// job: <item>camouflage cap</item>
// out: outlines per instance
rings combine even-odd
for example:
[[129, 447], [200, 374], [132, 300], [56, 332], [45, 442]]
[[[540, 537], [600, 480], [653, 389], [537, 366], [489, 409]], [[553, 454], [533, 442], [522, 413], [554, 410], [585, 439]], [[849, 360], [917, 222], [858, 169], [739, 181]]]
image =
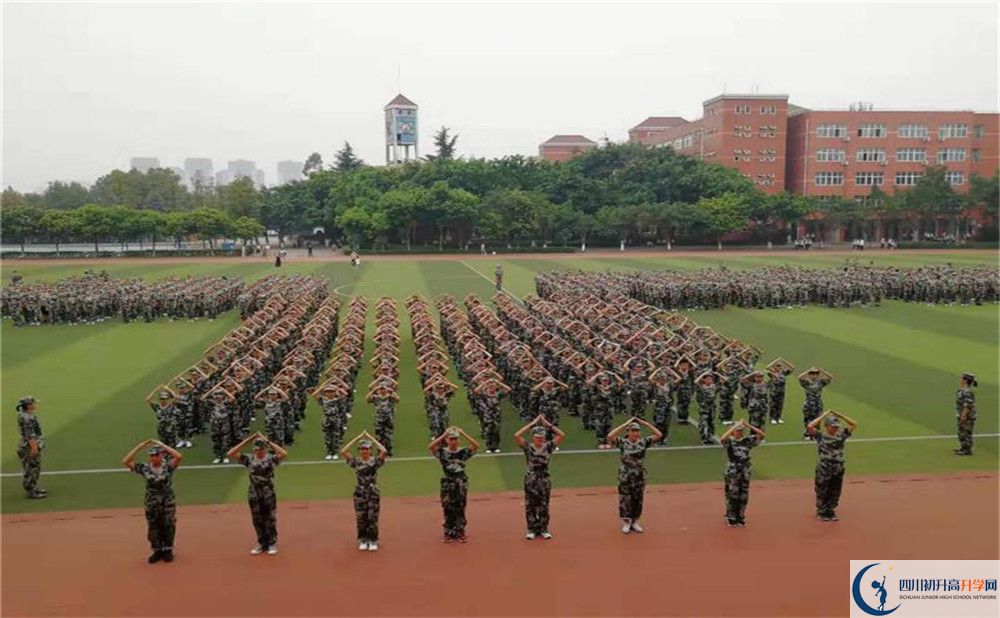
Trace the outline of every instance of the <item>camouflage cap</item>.
[[976, 378], [975, 374], [968, 372], [963, 372], [961, 377], [972, 385], [976, 386], [977, 384]]
[[268, 446], [268, 441], [263, 438], [259, 437], [253, 440], [252, 444], [254, 448], [262, 448]]
[[451, 429], [446, 434], [448, 438], [459, 438], [460, 436], [460, 432], [456, 429]]
[[32, 396], [26, 396], [19, 399], [18, 404], [24, 406], [30, 405], [35, 403], [36, 399]]
[[149, 455], [161, 455], [165, 452], [162, 446], [155, 444], [148, 447], [147, 451]]
[[637, 431], [641, 430], [641, 425], [637, 422], [631, 422], [627, 427], [628, 430], [633, 431]]
[[162, 400], [171, 399], [172, 397], [168, 391], [164, 390], [159, 392], [159, 399]]
[[532, 430], [532, 435], [537, 436], [547, 436], [547, 430], [544, 426], [540, 425], [535, 425]]
[[372, 443], [370, 440], [366, 439], [365, 440], [361, 440], [359, 443], [359, 448], [365, 449], [366, 448], [370, 449], [372, 447]]
[[840, 423], [837, 416], [831, 414], [827, 416], [824, 420], [825, 426], [832, 427], [839, 427]]

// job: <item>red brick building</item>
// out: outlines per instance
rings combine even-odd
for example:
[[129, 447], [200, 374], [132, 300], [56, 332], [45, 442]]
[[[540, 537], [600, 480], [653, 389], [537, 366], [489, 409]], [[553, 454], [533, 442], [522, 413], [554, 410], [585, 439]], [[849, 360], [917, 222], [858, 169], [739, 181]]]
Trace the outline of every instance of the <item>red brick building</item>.
[[924, 166], [937, 164], [947, 167], [950, 182], [957, 191], [967, 191], [971, 175], [992, 176], [1000, 164], [999, 154], [998, 114], [967, 111], [883, 111], [873, 110], [835, 111], [796, 109], [788, 118], [787, 191], [812, 196], [832, 196], [865, 200], [875, 185], [888, 194], [912, 186], [923, 173]]
[[581, 135], [556, 135], [539, 145], [539, 156], [543, 159], [551, 161], [559, 162], [568, 160], [586, 151], [598, 147], [598, 143]]
[[[629, 131], [630, 141], [650, 145], [669, 145], [678, 152], [735, 168], [768, 194], [785, 190], [785, 165], [788, 95], [724, 94], [703, 102], [703, 117], [696, 120], [680, 122], [661, 129], [656, 125], [677, 117], [651, 117]], [[652, 123], [652, 130], [646, 127]]]
[[639, 124], [629, 130], [629, 141], [632, 142], [650, 145], [661, 144], [671, 140], [663, 136], [666, 132], [675, 127], [689, 123], [688, 121], [680, 117], [674, 116], [668, 117], [649, 117]]

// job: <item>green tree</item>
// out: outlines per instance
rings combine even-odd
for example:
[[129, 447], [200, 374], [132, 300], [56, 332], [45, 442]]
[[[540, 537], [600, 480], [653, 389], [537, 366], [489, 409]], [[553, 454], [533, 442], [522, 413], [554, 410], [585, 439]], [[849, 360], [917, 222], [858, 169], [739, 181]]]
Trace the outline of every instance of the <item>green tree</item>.
[[703, 215], [704, 230], [712, 239], [716, 240], [721, 250], [722, 244], [722, 237], [731, 232], [737, 231], [745, 228], [747, 224], [747, 211], [748, 207], [744, 197], [733, 193], [727, 193], [717, 197], [703, 198], [697, 202], [696, 206]]
[[492, 192], [483, 199], [483, 210], [499, 214], [499, 228], [490, 231], [498, 234], [497, 238], [502, 239], [506, 244], [519, 246], [522, 239], [535, 235], [540, 227], [540, 219], [545, 209], [552, 204], [542, 193], [525, 191], [518, 189], [505, 189]]
[[342, 172], [349, 172], [360, 168], [364, 166], [364, 162], [354, 154], [353, 148], [346, 140], [343, 147], [335, 154], [335, 162], [332, 169]]
[[323, 163], [322, 156], [317, 152], [313, 152], [306, 160], [302, 172], [303, 176], [308, 177], [317, 172], [322, 171], [323, 167]]
[[68, 182], [54, 181], [49, 183], [43, 194], [43, 200], [46, 209], [70, 210], [80, 207], [89, 201], [90, 193], [89, 188], [78, 182]]
[[418, 213], [424, 208], [427, 197], [427, 191], [421, 187], [415, 186], [405, 186], [385, 192], [378, 199], [378, 210], [384, 214], [390, 227], [399, 230], [400, 234], [405, 240], [407, 251], [411, 251], [411, 244], [418, 222]]
[[154, 168], [139, 176], [139, 184], [141, 195], [138, 204], [131, 204], [137, 208], [163, 211], [172, 211], [184, 209], [189, 199], [188, 191], [177, 174], [168, 168]]
[[248, 241], [255, 240], [264, 235], [266, 230], [263, 224], [252, 218], [244, 216], [232, 221], [231, 230], [233, 235], [242, 242], [243, 246], [247, 245]]
[[60, 248], [60, 244], [77, 231], [77, 221], [74, 211], [68, 210], [47, 210], [41, 216], [39, 222], [39, 229], [51, 239], [55, 242], [57, 256], [59, 254]]
[[937, 232], [935, 221], [939, 218], [945, 218], [954, 223], [956, 227], [963, 201], [948, 182], [946, 176], [948, 169], [943, 166], [933, 165], [925, 168], [924, 175], [918, 179], [914, 186], [900, 194], [904, 207], [912, 213], [918, 219], [918, 225], [914, 227], [914, 235], [913, 240], [917, 240], [920, 234], [926, 231]]
[[449, 161], [455, 158], [456, 145], [459, 135], [449, 136], [449, 127], [442, 126], [434, 135], [434, 143], [436, 150], [436, 154], [427, 157], [428, 160]]
[[180, 248], [182, 241], [190, 234], [195, 232], [194, 220], [191, 212], [178, 211], [165, 214], [165, 223], [164, 234], [173, 239], [176, 247]]
[[208, 242], [210, 250], [215, 251], [214, 239], [227, 236], [231, 230], [231, 220], [223, 211], [212, 208], [204, 208], [192, 211], [188, 214], [192, 231], [204, 242]]
[[260, 203], [258, 199], [258, 192], [252, 180], [245, 177], [240, 177], [230, 183], [217, 188], [219, 207], [230, 217], [234, 219], [243, 217], [260, 218]]
[[371, 220], [369, 215], [364, 208], [356, 206], [347, 209], [340, 214], [337, 219], [337, 224], [346, 234], [351, 247], [356, 250], [360, 249], [363, 240], [368, 232], [371, 225]]
[[16, 204], [8, 205], [4, 204], [0, 213], [0, 231], [5, 242], [20, 244], [22, 254], [24, 253], [26, 240], [35, 236], [39, 231], [39, 224], [42, 217], [42, 210], [25, 204]]
[[157, 240], [162, 239], [167, 232], [168, 226], [168, 214], [153, 210], [144, 210], [135, 212], [133, 219], [132, 225], [135, 232], [141, 243], [143, 243], [145, 238], [150, 238], [153, 253], [155, 256]]
[[80, 236], [93, 242], [95, 255], [99, 253], [99, 242], [104, 239], [113, 236], [116, 228], [116, 221], [114, 213], [110, 207], [93, 204], [87, 204], [73, 211], [76, 221], [76, 229]]

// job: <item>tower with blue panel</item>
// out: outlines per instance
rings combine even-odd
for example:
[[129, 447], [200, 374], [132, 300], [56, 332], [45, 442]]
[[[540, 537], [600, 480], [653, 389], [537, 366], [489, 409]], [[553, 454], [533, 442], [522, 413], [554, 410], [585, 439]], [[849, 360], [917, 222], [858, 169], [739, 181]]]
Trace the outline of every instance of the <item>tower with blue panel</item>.
[[388, 165], [407, 162], [418, 158], [418, 105], [401, 94], [399, 94], [384, 107], [385, 117], [386, 163]]

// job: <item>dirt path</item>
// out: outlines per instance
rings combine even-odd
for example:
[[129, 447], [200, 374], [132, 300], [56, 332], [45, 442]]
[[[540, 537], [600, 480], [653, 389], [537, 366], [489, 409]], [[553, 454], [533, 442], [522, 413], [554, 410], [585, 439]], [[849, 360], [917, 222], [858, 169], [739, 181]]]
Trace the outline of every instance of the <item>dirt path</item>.
[[[887, 251], [883, 250], [872, 250], [861, 253], [846, 249], [827, 249], [804, 252], [785, 249], [765, 250], [758, 249], [744, 250], [738, 248], [716, 251], [711, 249], [666, 251], [662, 249], [639, 249], [622, 252], [614, 250], [593, 250], [582, 253], [531, 253], [491, 255], [463, 254], [369, 255], [362, 256], [362, 261], [458, 261], [463, 260], [580, 259], [672, 257], [678, 259], [695, 257], [728, 259], [741, 257], [808, 256], [854, 256], [860, 258], [887, 255], [921, 255], [954, 254], [981, 256], [996, 256], [998, 251], [987, 249], [923, 249]], [[123, 264], [128, 265], [206, 263], [273, 263], [274, 257], [199, 257], [117, 258], [56, 258], [26, 259], [8, 258], [1, 261], [3, 268], [16, 269], [19, 264], [44, 265], [58, 265]], [[287, 263], [348, 261], [347, 256], [326, 252], [317, 252], [313, 258], [305, 257], [305, 250], [294, 250]]]
[[552, 504], [554, 540], [526, 542], [520, 493], [474, 494], [469, 504], [470, 542], [464, 546], [440, 543], [440, 509], [434, 497], [385, 499], [382, 510], [381, 551], [361, 554], [354, 545], [353, 512], [349, 501], [282, 503], [279, 507], [280, 553], [276, 556], [251, 556], [252, 531], [246, 506], [234, 505], [181, 507], [179, 514], [177, 560], [172, 564], [146, 565], [145, 521], [140, 510], [93, 511], [3, 516], [2, 615], [177, 616], [472, 615], [847, 615], [849, 559], [998, 559], [998, 479], [996, 473], [847, 478], [840, 523], [822, 523], [813, 518], [811, 481], [753, 481], [746, 530], [723, 526], [721, 483], [654, 486], [647, 493], [647, 534], [624, 536], [618, 529], [614, 488], [556, 490]]

